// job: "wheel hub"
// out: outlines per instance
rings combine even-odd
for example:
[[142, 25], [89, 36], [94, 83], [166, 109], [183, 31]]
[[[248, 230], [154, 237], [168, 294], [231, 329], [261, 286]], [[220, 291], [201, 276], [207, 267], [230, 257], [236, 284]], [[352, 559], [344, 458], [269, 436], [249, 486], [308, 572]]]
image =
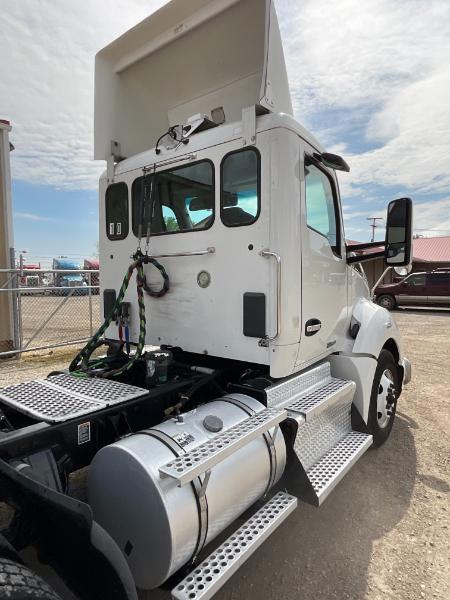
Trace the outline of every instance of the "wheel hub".
[[377, 398], [377, 418], [379, 427], [382, 428], [386, 427], [393, 413], [395, 402], [395, 388], [393, 375], [390, 369], [385, 369], [380, 379]]

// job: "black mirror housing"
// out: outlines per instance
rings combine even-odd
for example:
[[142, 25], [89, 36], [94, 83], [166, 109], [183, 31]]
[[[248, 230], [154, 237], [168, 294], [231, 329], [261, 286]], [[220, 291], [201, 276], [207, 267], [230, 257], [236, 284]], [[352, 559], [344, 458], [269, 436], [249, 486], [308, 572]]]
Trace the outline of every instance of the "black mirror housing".
[[325, 152], [321, 154], [317, 153], [314, 153], [314, 157], [325, 165], [326, 167], [346, 172], [350, 172], [350, 168], [348, 164], [341, 156], [334, 154]]
[[409, 198], [400, 198], [390, 202], [388, 206], [386, 224], [385, 253], [385, 261], [387, 265], [394, 266], [407, 266], [411, 263], [412, 257], [412, 219], [413, 215], [412, 200]]

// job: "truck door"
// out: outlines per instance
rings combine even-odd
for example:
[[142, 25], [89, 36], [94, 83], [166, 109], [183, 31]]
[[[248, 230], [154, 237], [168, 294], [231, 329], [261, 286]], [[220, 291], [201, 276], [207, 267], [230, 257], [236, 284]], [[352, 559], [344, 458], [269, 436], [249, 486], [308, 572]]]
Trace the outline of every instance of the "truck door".
[[[270, 283], [274, 265], [259, 254], [260, 249], [269, 248], [269, 201], [263, 201], [262, 190], [266, 188], [269, 173], [266, 143], [262, 133], [257, 147], [242, 147], [242, 140], [236, 140], [197, 152], [195, 159], [159, 169], [156, 176], [150, 253], [158, 258], [170, 277], [171, 291], [163, 298], [145, 297], [148, 313], [147, 343], [181, 346], [185, 351], [268, 364], [268, 350], [258, 344], [265, 331], [247, 332], [244, 316], [245, 294], [271, 302]], [[131, 191], [132, 216], [131, 233], [127, 243], [136, 245], [142, 211], [142, 172], [129, 174], [128, 186]], [[161, 274], [148, 264], [144, 269], [150, 286], [158, 290], [161, 286]], [[121, 253], [123, 261], [118, 273], [125, 271], [133, 245]], [[139, 323], [136, 318], [132, 321], [131, 334], [133, 340], [139, 336]], [[269, 305], [266, 331], [270, 333], [273, 327], [269, 317], [276, 311]], [[149, 214], [144, 212], [144, 244]], [[106, 273], [102, 278], [102, 285], [110, 285]], [[105, 254], [114, 254], [112, 244]], [[111, 284], [118, 275], [111, 273]], [[107, 237], [114, 230], [106, 228]], [[132, 287], [129, 294], [134, 295]]]
[[416, 273], [404, 279], [396, 294], [397, 300], [399, 304], [422, 304], [426, 303], [428, 299], [427, 295], [426, 278], [426, 273]]
[[450, 304], [450, 274], [447, 272], [435, 272], [427, 274], [427, 295], [428, 303], [432, 305], [441, 304]]
[[345, 245], [337, 183], [334, 172], [325, 167], [313, 157], [314, 150], [305, 143], [302, 154], [304, 159], [300, 166], [302, 183], [301, 187], [302, 217], [301, 229], [302, 243], [302, 292], [301, 296], [302, 322], [299, 358], [297, 364], [303, 366], [327, 355], [339, 348], [339, 338], [345, 334], [348, 310], [347, 303], [347, 271]]

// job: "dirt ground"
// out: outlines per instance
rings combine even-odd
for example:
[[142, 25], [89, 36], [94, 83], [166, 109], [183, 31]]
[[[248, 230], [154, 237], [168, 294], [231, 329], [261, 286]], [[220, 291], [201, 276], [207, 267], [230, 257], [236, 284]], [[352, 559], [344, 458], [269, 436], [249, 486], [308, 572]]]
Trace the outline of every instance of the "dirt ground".
[[[398, 600], [433, 599], [448, 600], [450, 596], [449, 554], [450, 492], [450, 400], [450, 312], [416, 311], [396, 311], [395, 316], [403, 335], [406, 354], [413, 364], [413, 379], [400, 398], [396, 421], [390, 438], [381, 449], [368, 451], [319, 509], [300, 503], [298, 508], [223, 588], [216, 596], [217, 600], [344, 600]], [[21, 361], [0, 361], [0, 385], [45, 375], [48, 371], [66, 365], [70, 354], [56, 351], [51, 356], [41, 355], [39, 359], [26, 358]], [[140, 595], [140, 600], [168, 600], [169, 594], [158, 591]], [[59, 581], [51, 577], [53, 584], [65, 600], [73, 598]], [[43, 566], [34, 565], [41, 572], [47, 572]]]

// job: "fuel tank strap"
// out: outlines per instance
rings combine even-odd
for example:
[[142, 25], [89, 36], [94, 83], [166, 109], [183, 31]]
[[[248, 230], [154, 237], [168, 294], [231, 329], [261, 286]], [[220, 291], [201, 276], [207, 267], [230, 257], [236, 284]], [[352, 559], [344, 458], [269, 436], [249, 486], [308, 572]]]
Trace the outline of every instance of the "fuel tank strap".
[[[272, 437], [269, 432], [262, 433], [267, 446], [270, 462], [270, 470], [269, 479], [263, 497], [265, 497], [274, 484], [277, 468], [277, 462], [276, 451], [274, 443], [277, 429], [275, 429], [275, 433]], [[226, 396], [221, 398], [221, 401], [228, 402], [240, 408], [250, 416], [251, 416], [257, 413], [250, 407], [236, 398]]]
[[[204, 547], [208, 531], [208, 505], [206, 493], [206, 489], [209, 478], [209, 473], [207, 472], [204, 477], [203, 483], [199, 476], [190, 483], [195, 495], [199, 520], [199, 531], [197, 541], [191, 560], [193, 562]], [[167, 447], [178, 457], [187, 453], [182, 446], [166, 433], [156, 429], [143, 430], [137, 433], [156, 438]]]

